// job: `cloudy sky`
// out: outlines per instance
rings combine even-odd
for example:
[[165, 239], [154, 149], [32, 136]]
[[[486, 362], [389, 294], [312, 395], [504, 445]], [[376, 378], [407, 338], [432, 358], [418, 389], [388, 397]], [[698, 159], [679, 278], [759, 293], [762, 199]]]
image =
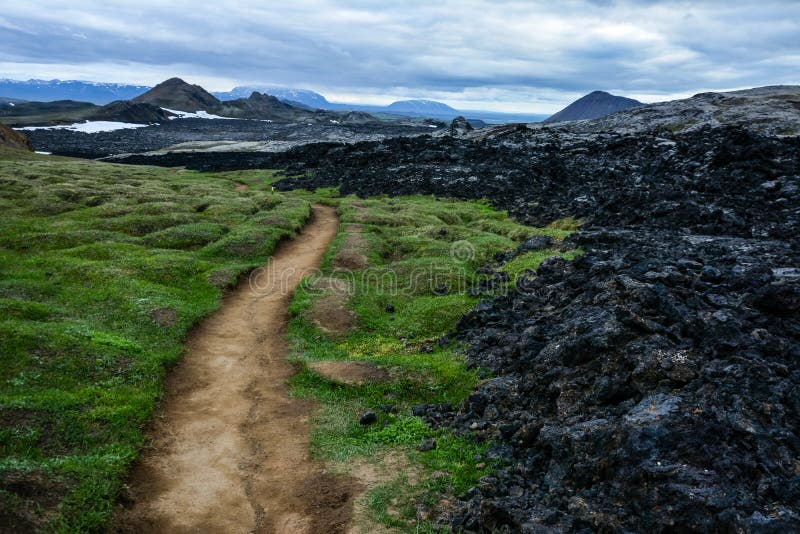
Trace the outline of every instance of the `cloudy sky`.
[[57, 78], [153, 84], [175, 75], [213, 90], [226, 90], [235, 85], [264, 84], [315, 89], [333, 100], [384, 104], [400, 98], [433, 98], [460, 108], [550, 113], [591, 90], [601, 89], [650, 102], [691, 95], [699, 91], [732, 89], [772, 84], [800, 84], [800, 0], [728, 0], [688, 1], [629, 0], [491, 1], [465, 0], [441, 1], [388, 0], [374, 1], [294, 0], [290, 2], [249, 1], [147, 0], [128, 1], [106, 0], [26, 0], [5, 2], [0, 13], [0, 79]]

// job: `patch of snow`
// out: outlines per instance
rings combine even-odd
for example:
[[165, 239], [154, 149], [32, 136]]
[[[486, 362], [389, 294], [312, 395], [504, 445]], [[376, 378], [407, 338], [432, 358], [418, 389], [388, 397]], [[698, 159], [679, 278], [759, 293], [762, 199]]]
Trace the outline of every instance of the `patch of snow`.
[[438, 128], [438, 126], [434, 125], [426, 125], [430, 128]]
[[200, 110], [196, 112], [188, 112], [163, 108], [161, 109], [178, 116], [174, 117], [170, 117], [170, 119], [189, 118], [214, 119], [220, 119], [235, 120], [235, 118], [227, 117], [220, 116], [211, 114], [206, 111]]
[[76, 123], [68, 125], [47, 126], [29, 127], [17, 128], [22, 130], [62, 129], [86, 133], [91, 133], [108, 132], [123, 129], [139, 128], [149, 126], [146, 124], [141, 124], [106, 121], [89, 121], [81, 123]]
[[12, 102], [8, 102], [8, 105], [12, 107], [15, 107], [15, 104]]
[[340, 122], [338, 120], [330, 119], [330, 123], [335, 124], [339, 124]]
[[46, 155], [50, 155], [52, 154], [51, 152], [41, 151], [35, 151], [36, 154]]

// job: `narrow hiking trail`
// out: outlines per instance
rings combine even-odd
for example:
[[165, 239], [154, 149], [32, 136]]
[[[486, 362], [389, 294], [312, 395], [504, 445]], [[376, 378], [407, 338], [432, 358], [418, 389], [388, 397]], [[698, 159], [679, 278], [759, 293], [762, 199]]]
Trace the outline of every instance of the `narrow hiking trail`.
[[351, 515], [354, 496], [358, 493], [358, 483], [346, 476], [326, 474], [322, 465], [309, 459], [310, 432], [309, 417], [313, 403], [289, 397], [286, 381], [293, 373], [293, 366], [286, 361], [285, 327], [291, 291], [302, 278], [317, 269], [339, 225], [334, 207], [315, 205], [309, 222], [296, 238], [281, 245], [256, 281], [262, 290], [254, 291], [246, 281], [226, 297], [220, 310], [202, 322], [189, 339], [184, 357], [166, 381], [166, 395], [150, 431], [148, 445], [132, 475], [125, 502], [115, 521], [117, 531], [144, 532], [308, 533], [345, 531]]

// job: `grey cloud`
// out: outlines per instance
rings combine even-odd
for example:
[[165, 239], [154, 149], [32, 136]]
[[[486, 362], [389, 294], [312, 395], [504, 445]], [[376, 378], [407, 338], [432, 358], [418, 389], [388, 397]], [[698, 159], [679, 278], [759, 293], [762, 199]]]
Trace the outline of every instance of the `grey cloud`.
[[800, 3], [771, 0], [755, 3], [744, 0], [698, 2], [676, 1], [570, 0], [564, 2], [504, 1], [387, 2], [304, 0], [282, 5], [253, 2], [218, 2], [212, 5], [181, 0], [168, 4], [152, 0], [105, 2], [40, 0], [6, 6], [0, 26], [0, 61], [18, 65], [42, 63], [70, 66], [120, 62], [150, 66], [182, 65], [190, 71], [232, 80], [318, 87], [340, 92], [376, 91], [388, 95], [415, 89], [421, 97], [430, 94], [490, 93], [501, 88], [506, 99], [546, 93], [570, 95], [598, 88], [627, 93], [674, 94], [706, 89], [798, 82], [797, 58], [800, 54]]

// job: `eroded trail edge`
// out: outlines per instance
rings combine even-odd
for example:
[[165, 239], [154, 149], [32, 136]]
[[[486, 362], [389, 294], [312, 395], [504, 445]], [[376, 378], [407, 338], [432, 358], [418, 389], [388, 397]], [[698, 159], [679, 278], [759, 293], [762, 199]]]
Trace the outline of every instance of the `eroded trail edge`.
[[286, 358], [285, 330], [291, 290], [305, 276], [317, 269], [339, 225], [334, 208], [315, 204], [310, 221], [296, 238], [281, 245], [257, 279], [258, 291], [245, 281], [226, 298], [220, 310], [205, 320], [192, 334], [182, 361], [166, 380], [166, 395], [149, 435], [148, 445], [132, 476], [123, 507], [116, 519], [117, 530], [141, 532], [344, 532], [352, 511], [353, 496], [359, 491], [354, 481], [342, 476], [326, 474], [322, 465], [309, 459], [311, 402], [289, 397], [286, 381], [295, 371]]

